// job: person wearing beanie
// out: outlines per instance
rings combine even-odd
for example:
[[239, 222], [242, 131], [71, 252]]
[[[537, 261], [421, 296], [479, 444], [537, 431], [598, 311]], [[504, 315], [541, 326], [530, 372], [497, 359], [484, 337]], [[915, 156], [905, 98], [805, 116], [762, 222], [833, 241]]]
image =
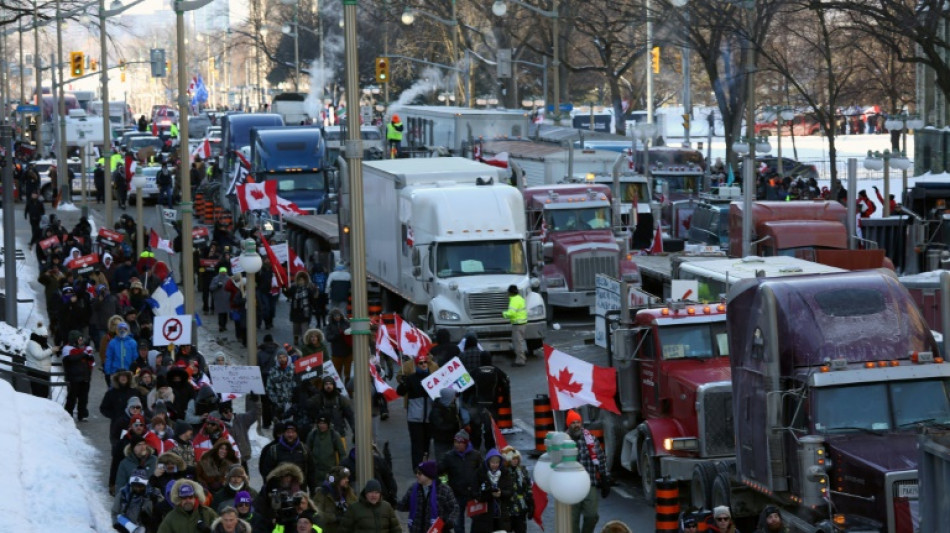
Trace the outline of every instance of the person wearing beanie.
[[341, 520], [350, 505], [356, 502], [358, 498], [354, 490], [350, 485], [351, 472], [346, 468], [337, 466], [331, 469], [326, 478], [315, 490], [313, 499], [321, 520], [324, 533], [342, 533]]
[[409, 533], [426, 533], [437, 520], [441, 519], [444, 524], [457, 524], [459, 514], [464, 513], [464, 507], [460, 507], [451, 488], [440, 482], [438, 467], [434, 461], [426, 461], [416, 465], [416, 480], [405, 493], [397, 506], [398, 511], [408, 512], [407, 522]]
[[[292, 324], [293, 344], [299, 346], [303, 343], [307, 343], [309, 334], [314, 330], [307, 330], [312, 318], [312, 306], [318, 290], [311, 282], [306, 271], [301, 271], [294, 275], [294, 283], [283, 291], [288, 301], [289, 309], [289, 318]], [[328, 357], [328, 352], [324, 351], [324, 357]]]
[[146, 480], [154, 471], [157, 461], [154, 451], [144, 439], [140, 439], [134, 438], [131, 444], [125, 446], [124, 457], [119, 464], [114, 484], [118, 488], [124, 487], [128, 482], [133, 473], [140, 470], [144, 472]]
[[[110, 441], [113, 445], [120, 439], [124, 431], [128, 429], [133, 416], [148, 416], [143, 407], [141, 399], [136, 395], [138, 391], [133, 382], [133, 386], [122, 410], [120, 414], [111, 420], [109, 433]], [[123, 371], [122, 374], [131, 374], [127, 371]], [[116, 400], [121, 395], [116, 393]]]
[[344, 457], [346, 453], [342, 436], [333, 427], [327, 414], [318, 414], [314, 426], [307, 437], [306, 447], [309, 452], [310, 462], [309, 483], [311, 487], [316, 487], [324, 480], [333, 468], [339, 465], [340, 458]]
[[323, 376], [320, 390], [309, 399], [306, 404], [308, 413], [311, 419], [315, 420], [322, 416], [328, 418], [332, 426], [338, 434], [344, 438], [347, 434], [347, 428], [355, 429], [355, 416], [351, 400], [340, 392], [335, 381], [332, 376]]
[[[161, 409], [168, 415], [168, 410], [175, 404], [175, 395], [174, 390], [170, 387], [167, 376], [161, 375], [155, 379], [155, 386], [148, 394], [146, 398], [146, 408], [151, 412], [156, 413]], [[162, 404], [160, 409], [156, 404], [160, 402]]]
[[30, 381], [31, 395], [42, 398], [49, 398], [50, 388], [48, 383], [50, 379], [50, 371], [52, 364], [52, 356], [58, 352], [58, 348], [49, 345], [48, 331], [42, 322], [38, 322], [32, 333], [24, 349], [26, 371], [28, 375], [41, 381]]
[[211, 509], [203, 505], [205, 498], [204, 489], [197, 482], [186, 479], [180, 479], [173, 484], [170, 493], [171, 501], [174, 507], [164, 518], [157, 533], [189, 533], [207, 531], [211, 531], [211, 526], [219, 515]]
[[244, 467], [240, 464], [236, 464], [231, 466], [227, 472], [226, 479], [226, 483], [218, 490], [214, 493], [210, 507], [219, 512], [224, 507], [228, 506], [237, 507], [237, 500], [240, 493], [248, 494], [248, 504], [257, 495], [257, 491], [250, 486], [250, 479]]
[[[134, 413], [129, 409], [132, 398], [136, 398], [140, 400], [138, 387], [132, 372], [125, 370], [113, 373], [110, 377], [110, 387], [103, 396], [99, 406], [100, 413], [111, 421], [110, 428], [110, 444], [114, 444], [121, 434], [121, 430], [126, 428], [130, 418]], [[143, 414], [143, 410], [139, 410], [138, 414]], [[139, 408], [143, 407], [140, 401]]]
[[[145, 419], [141, 414], [136, 414], [131, 417], [128, 425], [126, 429], [122, 431], [120, 437], [112, 447], [112, 458], [108, 477], [110, 490], [110, 495], [114, 496], [116, 488], [116, 478], [118, 474], [118, 468], [120, 464], [127, 455], [127, 451], [130, 447], [134, 448], [137, 443], [145, 440], [148, 432], [147, 424]], [[150, 473], [154, 467], [154, 462], [149, 470]]]
[[449, 479], [448, 484], [455, 498], [460, 511], [456, 518], [454, 531], [459, 532], [465, 531], [465, 507], [469, 501], [476, 497], [477, 473], [482, 464], [482, 455], [472, 446], [469, 433], [463, 429], [454, 435], [453, 448], [439, 459], [439, 471], [447, 475]]
[[456, 390], [452, 387], [445, 387], [439, 391], [439, 398], [433, 402], [429, 420], [429, 428], [432, 436], [435, 458], [440, 458], [452, 449], [455, 436], [459, 430], [468, 424], [470, 420], [467, 410], [460, 407]]
[[402, 533], [401, 526], [393, 508], [382, 496], [382, 484], [375, 479], [369, 479], [360, 494], [359, 500], [346, 511], [341, 522], [341, 530], [347, 533]]
[[789, 533], [790, 529], [786, 526], [780, 510], [776, 505], [766, 505], [760, 514], [755, 533]]
[[516, 533], [527, 533], [527, 521], [534, 516], [534, 502], [532, 490], [532, 480], [527, 468], [523, 465], [520, 452], [509, 444], [500, 451], [507, 465], [511, 475], [513, 493], [511, 499], [511, 532]]
[[161, 517], [157, 506], [163, 499], [162, 491], [155, 487], [148, 485], [149, 474], [142, 468], [131, 473], [127, 483], [120, 488], [115, 497], [111, 511], [113, 523], [117, 521], [118, 516], [122, 516], [134, 523], [144, 526], [147, 531], [155, 531], [158, 527]]
[[732, 517], [730, 508], [727, 506], [718, 506], [713, 508], [713, 515], [717, 528], [720, 533], [738, 533], [736, 526]]
[[178, 455], [184, 462], [187, 468], [194, 469], [197, 463], [193, 441], [194, 437], [194, 431], [191, 425], [181, 420], [177, 420], [174, 425], [175, 436], [174, 437], [175, 445], [172, 451]]
[[[569, 410], [566, 416], [567, 434], [574, 440], [578, 450], [578, 462], [587, 470], [591, 480], [590, 490], [584, 500], [577, 504], [572, 506], [572, 523], [575, 531], [579, 533], [593, 533], [594, 529], [599, 518], [599, 499], [609, 497], [611, 481], [605, 465], [605, 454], [597, 439], [587, 430], [583, 426], [583, 419], [576, 410]], [[583, 526], [580, 525], [583, 517]]]
[[253, 507], [253, 501], [256, 496], [252, 496], [249, 491], [239, 491], [234, 498], [234, 507], [237, 509], [239, 518], [253, 524], [255, 521], [255, 515]]

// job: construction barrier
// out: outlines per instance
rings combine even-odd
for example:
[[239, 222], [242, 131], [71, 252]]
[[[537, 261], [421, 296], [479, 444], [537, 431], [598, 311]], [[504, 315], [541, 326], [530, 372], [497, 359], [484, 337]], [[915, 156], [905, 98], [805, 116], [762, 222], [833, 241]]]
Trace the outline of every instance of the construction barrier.
[[207, 225], [212, 225], [214, 222], [214, 212], [215, 206], [213, 201], [206, 201], [203, 207], [202, 218], [202, 222]]
[[655, 512], [656, 520], [655, 529], [656, 533], [677, 533], [679, 530], [679, 517], [680, 511], [678, 481], [666, 479], [656, 479], [656, 499]]
[[503, 394], [499, 394], [496, 401], [496, 409], [495, 409], [497, 416], [495, 417], [496, 423], [499, 429], [509, 429], [513, 428], [512, 406], [511, 405], [510, 389]]
[[203, 213], [204, 203], [204, 193], [196, 193], [194, 199], [194, 213], [200, 214]]
[[555, 431], [554, 414], [549, 396], [547, 395], [539, 395], [533, 400], [534, 416], [535, 442], [535, 452], [539, 455], [546, 451], [545, 438], [548, 432]]

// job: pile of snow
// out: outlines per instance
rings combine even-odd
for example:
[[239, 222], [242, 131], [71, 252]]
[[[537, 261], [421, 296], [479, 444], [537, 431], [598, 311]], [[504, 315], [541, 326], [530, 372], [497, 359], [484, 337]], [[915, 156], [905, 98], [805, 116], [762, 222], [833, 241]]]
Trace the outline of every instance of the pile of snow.
[[18, 354], [22, 353], [30, 336], [31, 332], [27, 330], [17, 329], [4, 322], [0, 322], [0, 352]]
[[5, 406], [0, 413], [0, 470], [5, 473], [0, 487], [0, 531], [56, 531], [60, 530], [105, 532], [112, 531], [111, 517], [102, 500], [103, 489], [94, 482], [99, 474], [95, 469], [97, 450], [84, 439], [72, 420], [60, 405], [51, 401], [15, 392], [8, 382], [0, 380], [0, 405]]

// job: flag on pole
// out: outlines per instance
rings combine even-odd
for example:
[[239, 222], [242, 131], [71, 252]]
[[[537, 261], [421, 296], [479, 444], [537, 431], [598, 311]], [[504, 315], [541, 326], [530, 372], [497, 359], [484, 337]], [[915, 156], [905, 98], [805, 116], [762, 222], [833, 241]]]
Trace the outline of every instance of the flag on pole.
[[282, 264], [281, 263], [265, 237], [261, 235], [262, 244], [265, 249], [266, 255], [272, 266], [274, 266], [273, 270], [274, 274], [274, 280], [280, 288], [288, 288], [288, 281], [283, 270], [275, 266]]
[[396, 346], [393, 340], [390, 336], [386, 324], [381, 322], [378, 326], [376, 334], [376, 347], [377, 353], [382, 353], [388, 356], [397, 362], [400, 361]]
[[307, 272], [307, 268], [304, 262], [289, 245], [288, 248], [288, 259], [289, 269], [291, 276], [296, 276], [300, 272]]
[[505, 448], [508, 444], [506, 439], [492, 416], [489, 414], [491, 422], [491, 427], [493, 435], [495, 442], [495, 448], [499, 450]]
[[146, 301], [153, 309], [153, 315], [185, 315], [184, 298], [183, 294], [179, 289], [173, 277], [169, 276], [152, 294]]
[[249, 168], [244, 166], [239, 163], [236, 163], [232, 172], [233, 178], [229, 186], [226, 194], [230, 195], [234, 194], [237, 186], [245, 184], [249, 181], [250, 173]]
[[236, 186], [237, 198], [242, 212], [257, 210], [266, 210], [272, 212], [276, 203], [276, 194], [277, 182], [274, 180], [270, 180], [260, 183], [246, 183]]
[[151, 228], [149, 238], [149, 246], [150, 248], [164, 251], [170, 254], [175, 254], [171, 241], [167, 239], [162, 239], [154, 229]]
[[619, 414], [620, 412], [615, 400], [617, 385], [615, 368], [600, 367], [579, 359], [545, 344], [544, 349], [550, 398], [553, 410], [566, 410], [586, 405], [592, 405]]
[[278, 196], [276, 196], [276, 202], [275, 206], [277, 213], [284, 216], [305, 215], [309, 213], [301, 209], [294, 203]]
[[192, 152], [191, 155], [192, 160], [196, 160], [197, 158], [201, 158], [203, 160], [210, 158], [211, 154], [210, 142], [206, 137], [202, 142], [198, 144]]
[[387, 383], [381, 378], [375, 364], [369, 363], [370, 372], [372, 377], [373, 377], [375, 390], [384, 397], [387, 402], [393, 401], [399, 398], [399, 394]]
[[432, 347], [432, 343], [429, 337], [422, 331], [401, 317], [396, 315], [395, 319], [398, 343], [397, 344], [401, 352], [413, 358], [421, 354], [427, 354]]

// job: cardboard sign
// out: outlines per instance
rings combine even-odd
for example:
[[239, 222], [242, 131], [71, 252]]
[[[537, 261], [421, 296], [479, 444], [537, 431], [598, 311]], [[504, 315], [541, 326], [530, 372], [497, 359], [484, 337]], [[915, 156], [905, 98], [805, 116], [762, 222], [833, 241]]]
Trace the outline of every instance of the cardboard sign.
[[199, 259], [199, 266], [206, 268], [212, 268], [216, 266], [220, 260], [216, 259]]
[[467, 517], [474, 517], [486, 513], [488, 510], [488, 506], [486, 502], [479, 502], [476, 500], [470, 500], [466, 506], [465, 512]]
[[256, 366], [238, 366], [210, 365], [208, 369], [213, 385], [214, 391], [227, 391], [231, 393], [240, 394], [254, 393], [262, 395], [265, 394], [260, 368]]
[[239, 256], [230, 258], [231, 270], [231, 274], [237, 274], [245, 272], [241, 265]]
[[301, 380], [311, 379], [314, 377], [318, 377], [322, 374], [323, 356], [322, 351], [314, 354], [301, 358], [294, 362], [294, 370], [295, 374], [301, 374]]
[[332, 361], [327, 360], [323, 365], [323, 376], [329, 376], [333, 378], [338, 390], [340, 391], [341, 396], [345, 397], [349, 397], [347, 390], [343, 382], [332, 363]]
[[178, 211], [175, 209], [171, 209], [163, 208], [161, 211], [163, 220], [168, 221], [176, 221], [178, 218]]
[[422, 383], [430, 397], [434, 400], [438, 399], [439, 393], [442, 389], [450, 386], [458, 392], [466, 390], [474, 385], [474, 380], [461, 362], [458, 357], [455, 357], [422, 381]]
[[170, 344], [180, 345], [190, 343], [192, 330], [192, 320], [190, 316], [186, 315], [160, 315], [153, 318], [153, 337], [152, 342], [153, 346], [166, 346]]
[[98, 242], [104, 246], [109, 247], [113, 247], [124, 241], [124, 235], [115, 231], [100, 227], [97, 238]]
[[210, 240], [208, 229], [204, 226], [196, 226], [192, 231], [193, 245], [202, 245], [207, 244]]
[[94, 270], [94, 265], [99, 263], [99, 256], [95, 253], [94, 253], [76, 258], [69, 262], [68, 268], [74, 270], [79, 274], [84, 274]]
[[47, 250], [53, 246], [61, 244], [59, 238], [56, 236], [52, 236], [39, 242], [39, 244], [42, 250]]

